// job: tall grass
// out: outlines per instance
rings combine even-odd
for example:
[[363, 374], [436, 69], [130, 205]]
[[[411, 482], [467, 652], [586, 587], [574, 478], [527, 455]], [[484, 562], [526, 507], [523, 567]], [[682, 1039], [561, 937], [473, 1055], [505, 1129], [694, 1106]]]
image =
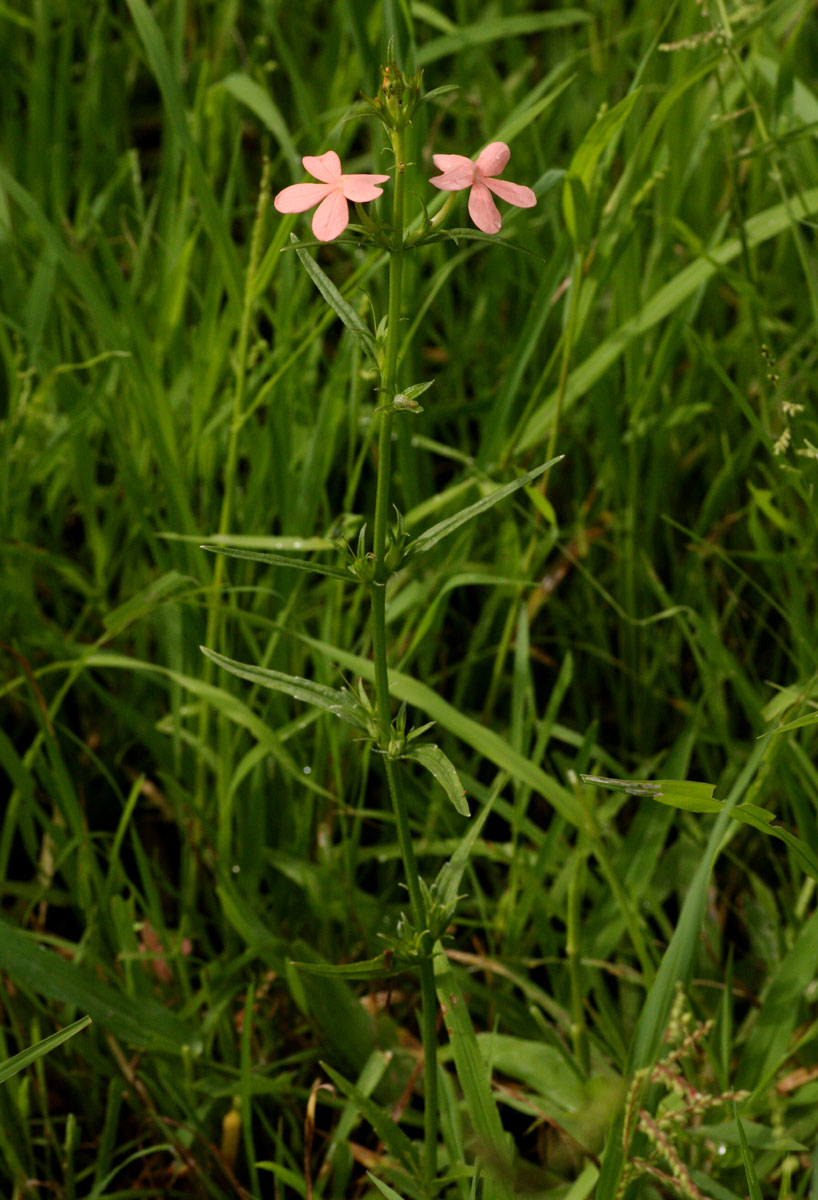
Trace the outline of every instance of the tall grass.
[[[2, 1194], [77, 1197], [382, 1195], [375, 1182], [414, 1196], [394, 1164], [422, 1136], [417, 981], [313, 977], [292, 963], [350, 963], [378, 956], [404, 908], [397, 841], [379, 758], [310, 708], [211, 669], [198, 646], [336, 687], [372, 673], [366, 605], [346, 583], [212, 555], [199, 547], [219, 534], [259, 550], [328, 549], [375, 505], [374, 379], [287, 245], [301, 218], [279, 218], [259, 196], [266, 158], [272, 191], [302, 179], [300, 156], [336, 148], [349, 170], [383, 171], [385, 141], [373, 123], [346, 117], [360, 90], [375, 91], [390, 35], [404, 63], [423, 66], [426, 86], [458, 85], [418, 114], [408, 153], [424, 172], [437, 151], [473, 154], [492, 139], [510, 142], [515, 174], [539, 193], [533, 213], [508, 212], [499, 248], [464, 240], [431, 248], [407, 270], [405, 379], [436, 379], [420, 418], [401, 426], [394, 449], [396, 501], [415, 534], [554, 449], [565, 457], [542, 491], [523, 491], [399, 574], [386, 598], [393, 688], [458, 764], [475, 815], [465, 824], [430, 778], [411, 777], [409, 819], [423, 868], [462, 863], [461, 900], [437, 984], [455, 999], [440, 1026], [442, 1141], [443, 1194], [597, 1196], [809, 1197], [816, 1191], [815, 898], [818, 788], [813, 724], [773, 731], [816, 710], [816, 614], [816, 17], [808, 2], [553, 5], [401, 4], [74, 3], [0, 3], [0, 484], [3, 816], [0, 828], [2, 1059], [89, 1013], [94, 1024], [0, 1086]], [[632, 95], [632, 109], [588, 175], [588, 253], [574, 253], [564, 178], [595, 119]], [[581, 785], [581, 775], [706, 780], [740, 821]], [[386, 311], [384, 256], [329, 246], [317, 260], [366, 321], [364, 290]], [[499, 1178], [485, 1142], [496, 1135], [515, 1149], [514, 1179]]]

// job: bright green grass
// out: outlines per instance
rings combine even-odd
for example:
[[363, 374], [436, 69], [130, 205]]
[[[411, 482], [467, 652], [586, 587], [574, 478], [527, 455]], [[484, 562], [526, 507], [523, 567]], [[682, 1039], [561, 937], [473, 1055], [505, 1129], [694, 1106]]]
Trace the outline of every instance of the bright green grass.
[[[818, 21], [807, 0], [744, 4], [602, 0], [584, 6], [452, 3], [287, 3], [0, 2], [0, 626], [3, 789], [0, 1061], [88, 1013], [95, 1023], [0, 1086], [0, 1193], [13, 1197], [301, 1196], [319, 1196], [372, 1195], [416, 1192], [392, 1166], [423, 1131], [416, 1090], [418, 989], [412, 975], [365, 984], [298, 973], [290, 961], [352, 962], [377, 956], [406, 902], [380, 762], [343, 725], [216, 670], [198, 651], [210, 623], [223, 654], [334, 685], [370, 669], [366, 605], [352, 586], [207, 554], [198, 544], [218, 531], [236, 389], [241, 416], [229, 527], [234, 539], [325, 538], [373, 506], [372, 379], [286, 243], [309, 223], [266, 210], [256, 296], [246, 295], [246, 269], [265, 154], [275, 190], [301, 178], [300, 156], [337, 148], [349, 170], [383, 170], [383, 141], [373, 122], [343, 120], [361, 89], [375, 91], [388, 35], [425, 70], [426, 86], [459, 85], [417, 119], [410, 155], [428, 178], [433, 151], [473, 154], [490, 139], [512, 144], [509, 178], [537, 187], [538, 208], [504, 215], [509, 247], [435, 245], [410, 265], [405, 380], [435, 378], [421, 418], [402, 424], [396, 451], [396, 500], [416, 532], [477, 497], [480, 483], [544, 461], [557, 407], [571, 255], [560, 178], [599, 112], [639, 88], [631, 114], [596, 169], [583, 280], [546, 504], [521, 492], [403, 572], [389, 595], [388, 626], [397, 686], [460, 769], [475, 816], [493, 805], [467, 860], [449, 962], [438, 961], [440, 993], [463, 998], [441, 1034], [443, 1166], [509, 1134], [520, 1194], [613, 1200], [624, 1177], [623, 1126], [646, 1112], [628, 1155], [670, 1176], [675, 1162], [705, 1197], [815, 1197], [818, 1153], [815, 876], [808, 854], [749, 825], [577, 785], [578, 774], [709, 780], [720, 799], [760, 805], [808, 849], [818, 842], [814, 726], [765, 737], [776, 725], [814, 711], [818, 670], [816, 482]], [[682, 1011], [694, 1043], [674, 1071], [705, 1097], [751, 1093], [737, 1108], [702, 1100], [659, 1156], [645, 1130], [672, 1102], [655, 1066]], [[430, 781], [415, 776], [410, 797], [420, 865], [431, 878], [469, 830]], [[383, 262], [331, 245], [319, 262], [366, 320], [363, 286], [385, 310]], [[445, 1195], [509, 1195], [509, 1178], [452, 1171]], [[232, 1169], [216, 1153], [233, 1106], [242, 1120]], [[169, 977], [159, 979], [144, 948], [144, 921], [158, 934]], [[678, 1195], [661, 1177], [641, 1174], [629, 1197]], [[569, 810], [557, 815], [546, 797], [558, 787]]]

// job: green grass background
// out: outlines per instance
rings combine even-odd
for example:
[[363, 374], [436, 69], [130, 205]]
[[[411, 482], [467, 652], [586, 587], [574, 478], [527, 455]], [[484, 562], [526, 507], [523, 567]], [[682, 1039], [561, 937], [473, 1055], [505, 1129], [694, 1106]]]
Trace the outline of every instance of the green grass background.
[[[0, 1055], [10, 1056], [88, 1012], [94, 1024], [0, 1088], [2, 1194], [73, 1197], [376, 1195], [364, 1167], [409, 1196], [372, 1129], [320, 1064], [350, 1080], [413, 1139], [420, 1135], [415, 980], [357, 982], [299, 974], [290, 960], [352, 961], [377, 955], [406, 903], [382, 771], [367, 747], [316, 711], [218, 672], [198, 651], [210, 628], [222, 653], [336, 686], [368, 668], [367, 603], [353, 586], [205, 553], [199, 543], [219, 531], [231, 432], [238, 411], [228, 533], [267, 550], [356, 528], [374, 504], [373, 385], [358, 352], [285, 244], [309, 222], [262, 211], [258, 272], [246, 275], [265, 155], [273, 192], [303, 177], [299, 156], [337, 149], [347, 170], [388, 171], [383, 134], [373, 121], [345, 120], [361, 89], [375, 92], [388, 38], [431, 87], [458, 86], [422, 109], [411, 131], [410, 211], [429, 198], [432, 152], [474, 154], [491, 139], [512, 145], [508, 177], [536, 188], [536, 210], [506, 208], [499, 245], [450, 241], [423, 250], [407, 264], [403, 382], [435, 378], [421, 417], [399, 421], [393, 494], [415, 532], [542, 460], [555, 417], [573, 251], [563, 212], [563, 176], [600, 111], [637, 92], [629, 116], [592, 171], [579, 307], [547, 497], [523, 491], [399, 574], [389, 594], [388, 626], [397, 687], [460, 769], [475, 814], [492, 805], [465, 867], [449, 969], [489, 1063], [521, 1194], [613, 1200], [623, 1176], [621, 1109], [632, 1073], [668, 1053], [662, 1039], [680, 979], [691, 1025], [713, 1020], [683, 1063], [689, 1086], [710, 1097], [744, 1089], [745, 1151], [729, 1103], [692, 1115], [672, 1138], [690, 1180], [707, 1197], [815, 1197], [818, 1079], [815, 1008], [818, 775], [811, 725], [767, 737], [778, 724], [814, 712], [816, 691], [816, 430], [818, 29], [814, 4], [598, 0], [581, 6], [475, 3], [8, 0], [0, 8], [0, 746], [4, 801], [0, 829]], [[789, 842], [753, 826], [578, 785], [584, 773], [710, 781], [718, 797], [773, 812]], [[430, 779], [411, 777], [411, 815], [422, 867], [431, 878], [469, 830]], [[379, 253], [330, 244], [318, 261], [364, 318], [385, 311], [386, 272]], [[445, 1154], [474, 1160], [469, 1074], [441, 1028]], [[445, 1195], [492, 1194], [484, 1168], [449, 1177]], [[628, 1196], [679, 1195], [667, 1180], [640, 1173]], [[642, 1131], [630, 1153], [673, 1175]], [[144, 944], [144, 921], [160, 938], [161, 979]], [[642, 1105], [664, 1113], [672, 1094], [654, 1083]], [[222, 1143], [224, 1118], [240, 1120], [238, 1152]]]

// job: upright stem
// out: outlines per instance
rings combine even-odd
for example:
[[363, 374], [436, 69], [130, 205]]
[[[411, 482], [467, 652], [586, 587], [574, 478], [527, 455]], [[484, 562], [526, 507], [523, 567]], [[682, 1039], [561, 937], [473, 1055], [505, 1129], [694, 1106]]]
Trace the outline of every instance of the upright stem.
[[[378, 446], [378, 469], [373, 539], [375, 574], [371, 589], [371, 626], [379, 748], [386, 752], [385, 765], [415, 929], [421, 934], [427, 927], [427, 914], [410, 830], [407, 806], [398, 763], [387, 754], [393, 736], [386, 645], [385, 607], [386, 585], [389, 573], [386, 561], [390, 490], [393, 411], [381, 412]], [[393, 200], [393, 243], [390, 252], [387, 338], [381, 384], [384, 405], [389, 405], [397, 390], [397, 364], [400, 341], [400, 322], [404, 255], [405, 135], [403, 129], [394, 129], [392, 135], [396, 166]], [[437, 1062], [436, 995], [430, 945], [424, 944], [420, 964], [422, 1009], [421, 1029], [424, 1052], [424, 1182], [427, 1193], [431, 1194], [437, 1171]]]

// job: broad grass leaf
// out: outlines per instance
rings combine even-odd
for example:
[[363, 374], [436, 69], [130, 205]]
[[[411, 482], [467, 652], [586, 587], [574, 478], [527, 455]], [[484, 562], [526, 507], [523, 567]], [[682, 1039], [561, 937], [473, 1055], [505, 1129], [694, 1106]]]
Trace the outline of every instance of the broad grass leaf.
[[636, 1070], [653, 1064], [659, 1051], [678, 982], [686, 983], [690, 975], [698, 948], [700, 929], [706, 908], [710, 876], [729, 824], [730, 813], [754, 778], [763, 759], [766, 747], [764, 743], [757, 743], [714, 822], [699, 865], [688, 889], [676, 927], [663, 957], [639, 1018], [629, 1053], [628, 1070]]
[[603, 153], [619, 134], [637, 99], [640, 89], [635, 89], [616, 105], [602, 114], [588, 130], [573, 156], [566, 176], [563, 194], [563, 212], [567, 227], [575, 245], [587, 245], [590, 233], [587, 213], [581, 220], [579, 200], [590, 197], [598, 162]]
[[85, 1016], [58, 1032], [40, 1041], [16, 1055], [0, 1063], [0, 1083], [4, 1082], [27, 1067], [33, 1062], [61, 1045], [91, 1024], [91, 1016]]
[[142, 617], [158, 605], [169, 600], [176, 594], [193, 586], [198, 586], [198, 581], [193, 578], [172, 570], [163, 575], [131, 597], [125, 602], [104, 615], [103, 624], [106, 630], [119, 632], [128, 625]]
[[[357, 995], [345, 980], [337, 977], [314, 977], [300, 971], [291, 958], [286, 964], [284, 973], [292, 996], [298, 1006], [317, 1026], [326, 1047], [343, 1066], [358, 1071], [376, 1047], [376, 1028], [374, 1020], [361, 1004]], [[319, 955], [305, 942], [297, 941], [291, 946], [291, 953], [301, 963], [322, 961]]]
[[568, 1192], [564, 1194], [562, 1200], [586, 1200], [599, 1178], [599, 1170], [593, 1163], [589, 1163], [573, 1183]]
[[746, 1041], [736, 1074], [736, 1087], [762, 1093], [777, 1070], [791, 1052], [793, 1039], [806, 994], [818, 971], [818, 912], [815, 912], [802, 926], [792, 947], [783, 959], [773, 977]]
[[428, 42], [420, 48], [417, 54], [418, 65], [423, 66], [447, 56], [462, 53], [464, 48], [489, 43], [493, 45], [504, 38], [517, 38], [547, 30], [585, 23], [591, 20], [590, 14], [578, 8], [569, 8], [561, 10], [543, 13], [524, 13], [505, 16], [496, 16], [468, 25], [462, 25], [453, 33], [449, 33]]
[[0, 967], [18, 985], [57, 1002], [78, 1008], [105, 1030], [123, 1042], [155, 1051], [177, 1054], [198, 1042], [197, 1032], [174, 1013], [151, 998], [142, 997], [137, 1001], [110, 984], [104, 983], [90, 970], [73, 964], [57, 953], [3, 921], [0, 925]]
[[511, 1185], [512, 1171], [505, 1134], [492, 1090], [490, 1077], [461, 990], [442, 945], [437, 942], [434, 953], [435, 983], [458, 1077], [473, 1129], [477, 1154], [486, 1171], [485, 1194], [501, 1200], [510, 1200], [514, 1193]]
[[254, 113], [274, 136], [289, 163], [293, 181], [297, 179], [300, 168], [300, 159], [282, 114], [267, 91], [248, 75], [239, 72], [228, 75], [213, 86], [225, 90]]

